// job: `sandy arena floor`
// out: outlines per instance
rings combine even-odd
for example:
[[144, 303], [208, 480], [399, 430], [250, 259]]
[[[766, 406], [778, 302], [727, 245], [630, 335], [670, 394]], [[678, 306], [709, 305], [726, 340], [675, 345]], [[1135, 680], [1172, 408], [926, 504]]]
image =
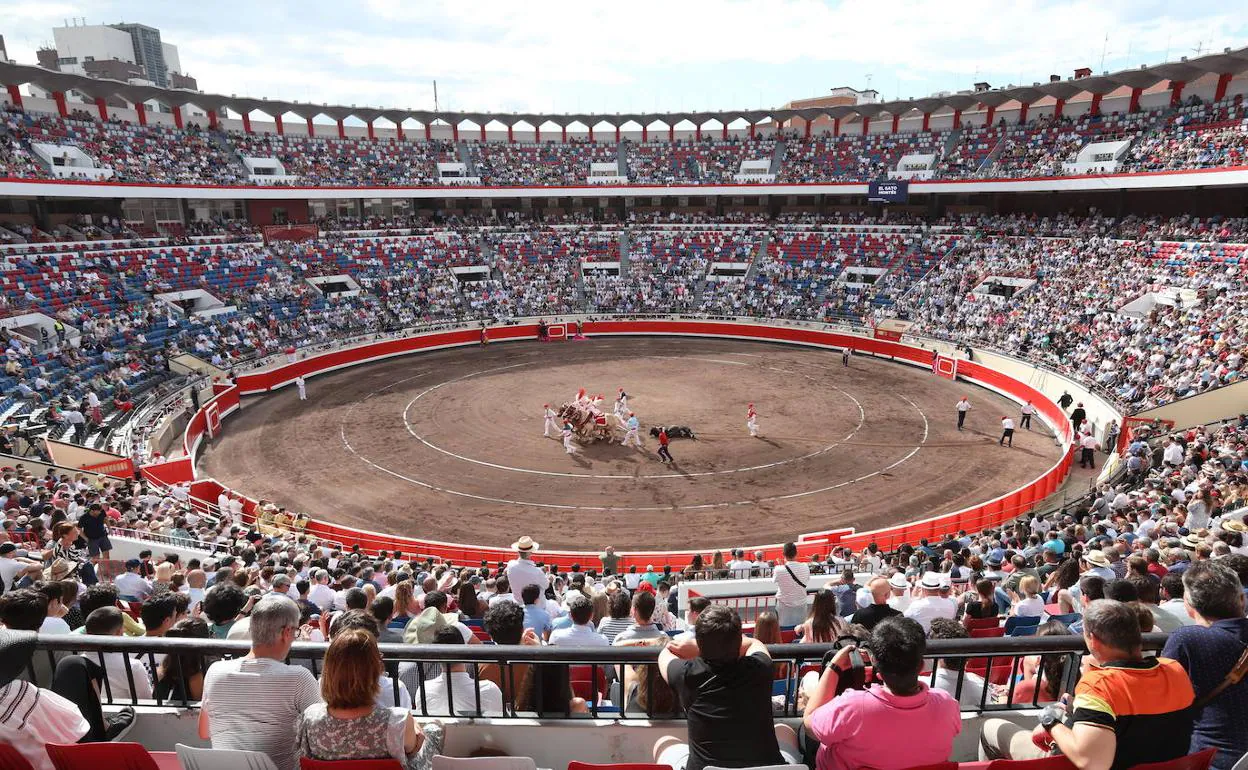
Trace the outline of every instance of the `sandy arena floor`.
[[[230, 486], [323, 519], [373, 530], [445, 541], [507, 546], [520, 534], [529, 534], [548, 548], [684, 548], [785, 541], [801, 533], [851, 525], [862, 531], [954, 510], [997, 496], [1045, 472], [1060, 454], [1048, 432], [1017, 432], [1013, 450], [998, 447], [1001, 415], [1018, 416], [1018, 407], [987, 391], [952, 382], [908, 366], [856, 356], [845, 369], [837, 352], [747, 342], [669, 338], [602, 338], [582, 342], [497, 344], [488, 348], [441, 351], [358, 367], [309, 380], [307, 402], [299, 402], [294, 388], [244, 401], [242, 412], [226, 420], [224, 434], [201, 454], [200, 471]], [[542, 404], [569, 402], [581, 386], [612, 399], [622, 385], [643, 425], [644, 451], [599, 443], [567, 456], [559, 440], [543, 438]], [[674, 466], [659, 463], [648, 427], [659, 424], [690, 425], [699, 440], [673, 440]], [[954, 403], [964, 393], [974, 404], [965, 432], [957, 432]], [[744, 420], [751, 400], [758, 410], [761, 437], [750, 438]]]

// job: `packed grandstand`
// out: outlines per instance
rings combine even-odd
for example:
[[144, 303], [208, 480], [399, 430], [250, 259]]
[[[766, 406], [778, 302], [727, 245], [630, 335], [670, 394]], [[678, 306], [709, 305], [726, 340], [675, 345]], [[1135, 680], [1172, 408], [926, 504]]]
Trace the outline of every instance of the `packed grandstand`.
[[[277, 120], [270, 131], [215, 111], [198, 120], [184, 99], [165, 114], [18, 88], [43, 77], [0, 64], [7, 95], [0, 125], [0, 466], [0, 767], [66, 768], [157, 761], [160, 767], [343, 767], [378, 757], [408, 768], [447, 768], [444, 756], [476, 758], [463, 770], [652, 761], [671, 769], [778, 765], [896, 770], [955, 760], [1067, 758], [1033, 767], [1121, 768], [1197, 755], [1182, 767], [1230, 769], [1248, 755], [1248, 619], [1248, 396], [1248, 228], [1239, 181], [1220, 182], [1199, 202], [1142, 184], [1154, 171], [1243, 173], [1248, 133], [1239, 68], [1162, 76], [1145, 88], [1125, 78], [1087, 90], [973, 96], [931, 105], [890, 124], [875, 108], [703, 128], [601, 132], [486, 136], [444, 123], [378, 137], [373, 125], [301, 134]], [[358, 343], [451, 329], [512, 329], [541, 322], [650, 318], [756, 320], [905, 341], [955, 357], [997, 354], [1028, 367], [1070, 467], [1080, 449], [1110, 456], [1090, 483], [997, 506], [990, 526], [907, 537], [902, 513], [887, 548], [823, 536], [755, 548], [751, 540], [664, 561], [586, 541], [583, 554], [548, 553], [522, 533], [501, 533], [486, 559], [451, 556], [446, 544], [380, 547], [362, 533], [315, 526], [333, 511], [298, 511], [167, 471], [195, 448], [156, 437], [207, 418], [204, 404], [251, 371]], [[887, 207], [863, 199], [867, 191], [799, 193], [786, 186], [883, 181], [965, 182], [960, 191]], [[1103, 399], [1113, 420], [1083, 434], [1067, 387]], [[1109, 186], [1068, 203], [1044, 184], [1094, 176]], [[541, 207], [525, 191], [595, 186]], [[446, 188], [475, 187], [498, 205], [474, 206]], [[1183, 421], [1197, 403], [1216, 403], [1211, 419]], [[690, 204], [689, 185], [724, 190]], [[649, 186], [624, 203], [599, 194]], [[973, 188], [1028, 178], [1037, 188]], [[377, 188], [403, 188], [410, 197], [375, 198]], [[234, 188], [264, 189], [267, 206]], [[126, 189], [169, 186], [129, 199]]]
[[[705, 185], [771, 181], [808, 184], [875, 180], [906, 171], [904, 159], [923, 158], [921, 179], [949, 179], [1050, 177], [1104, 170], [1096, 166], [1073, 172], [1062, 164], [1076, 162], [1083, 149], [1099, 147], [1115, 156], [1112, 168], [1119, 173], [1238, 167], [1248, 151], [1242, 97], [1238, 95], [1206, 103], [1194, 95], [1179, 104], [1131, 115], [1040, 116], [1020, 125], [985, 125], [939, 131], [873, 134], [849, 133], [808, 136], [782, 127], [767, 137], [715, 136], [643, 141], [505, 142], [311, 137], [208, 129], [198, 125], [176, 128], [110, 119], [107, 123], [81, 110], [62, 116], [8, 109], [0, 126], [0, 176], [21, 179], [106, 179], [117, 182], [204, 185], [276, 184], [354, 187], [424, 186], [472, 181], [485, 186], [579, 186], [591, 181], [595, 167], [610, 166], [602, 176], [619, 185]], [[244, 159], [275, 159], [281, 172], [261, 181], [253, 178]], [[70, 147], [83, 151], [95, 162], [82, 170], [62, 161], [57, 149]], [[440, 176], [439, 163], [464, 166], [463, 180]], [[742, 163], [763, 163], [756, 175]]]

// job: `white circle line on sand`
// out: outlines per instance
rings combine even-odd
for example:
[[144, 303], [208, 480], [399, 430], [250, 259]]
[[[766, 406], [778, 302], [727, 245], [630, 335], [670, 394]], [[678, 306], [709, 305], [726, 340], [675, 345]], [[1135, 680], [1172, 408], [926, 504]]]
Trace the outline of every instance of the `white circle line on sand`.
[[[852, 438], [865, 425], [865, 409], [856, 397], [838, 386], [830, 386], [851, 400], [859, 411], [859, 420], [854, 429], [843, 439], [803, 455], [758, 465], [725, 470], [663, 474], [596, 474], [541, 470], [511, 466], [477, 459], [451, 451], [433, 443], [417, 432], [408, 418], [408, 413], [413, 405], [424, 396], [444, 386], [477, 376], [500, 370], [496, 368], [471, 373], [430, 387], [415, 396], [405, 407], [402, 413], [403, 423], [408, 433], [430, 449], [461, 461], [504, 471], [563, 478], [587, 478], [605, 480], [626, 480], [704, 477], [765, 470], [806, 460], [829, 452]], [[652, 358], [680, 358], [684, 360], [698, 360], [735, 365], [747, 365], [740, 362], [665, 356], [646, 356]], [[772, 370], [790, 374], [794, 372], [773, 367], [767, 367]], [[502, 368], [507, 369], [530, 364], [516, 364]]]
[[[595, 506], [534, 502], [480, 495], [435, 485], [398, 472], [374, 462], [356, 451], [349, 441], [345, 431], [347, 419], [358, 405], [375, 395], [396, 385], [429, 374], [422, 372], [394, 382], [372, 392], [350, 407], [340, 424], [340, 439], [347, 451], [373, 469], [420, 487], [433, 491], [480, 501], [549, 509], [569, 510], [618, 511], [637, 511], [641, 512], [683, 510], [699, 510], [747, 506], [761, 503], [801, 498], [839, 489], [886, 473], [913, 458], [926, 442], [930, 434], [930, 423], [922, 409], [912, 399], [900, 394], [896, 394], [917, 411], [923, 421], [923, 434], [919, 444], [898, 460], [877, 471], [820, 488], [801, 492], [746, 500], [689, 505], [645, 506]], [[461, 380], [473, 376], [528, 365], [523, 363], [479, 371], [457, 379]], [[853, 399], [858, 406], [861, 419], [865, 421], [865, 411], [860, 403]], [[787, 373], [795, 372], [773, 367], [768, 368]]]
[[[736, 501], [690, 505], [644, 506], [593, 506], [534, 502], [480, 495], [438, 486], [406, 475], [380, 465], [358, 453], [350, 444], [345, 431], [345, 419], [340, 425], [340, 437], [345, 448], [353, 455], [370, 467], [394, 477], [429, 490], [480, 501], [549, 509], [608, 511], [637, 511], [642, 512], [684, 510], [699, 510], [747, 506], [769, 502], [794, 499], [829, 492], [886, 473], [917, 455], [928, 437], [930, 428], [928, 419], [922, 409], [909, 398], [898, 395], [918, 411], [924, 422], [924, 432], [920, 443], [903, 457], [878, 471], [817, 489], [783, 495]], [[348, 410], [348, 414], [362, 401], [354, 405]]]

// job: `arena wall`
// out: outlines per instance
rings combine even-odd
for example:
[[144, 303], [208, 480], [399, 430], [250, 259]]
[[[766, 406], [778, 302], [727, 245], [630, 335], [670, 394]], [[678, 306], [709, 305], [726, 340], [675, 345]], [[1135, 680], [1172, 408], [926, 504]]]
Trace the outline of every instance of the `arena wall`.
[[1182, 399], [1138, 413], [1133, 416], [1142, 418], [1172, 420], [1176, 429], [1182, 429], [1212, 423], [1248, 411], [1248, 379], [1209, 392]]
[[[864, 195], [869, 191], [866, 182], [818, 183], [687, 185], [591, 185], [520, 187], [452, 186], [322, 187], [283, 186], [275, 187], [194, 185], [47, 180], [31, 181], [0, 177], [0, 196], [28, 197], [33, 196], [86, 198], [264, 200], [285, 202], [288, 208], [303, 206], [311, 199], [490, 199], [592, 197], [596, 198], [713, 196]], [[1216, 168], [1070, 176], [932, 181], [911, 181], [910, 195], [1048, 192], [1091, 192], [1237, 186], [1248, 185], [1248, 167]]]
[[[1052, 428], [1064, 450], [1062, 458], [1041, 477], [1015, 491], [966, 509], [863, 534], [843, 529], [806, 534], [798, 545], [802, 556], [827, 553], [834, 545], [860, 549], [873, 541], [886, 550], [924, 538], [934, 538], [961, 529], [976, 531], [1010, 520], [1037, 505], [1063, 485], [1074, 459], [1070, 425], [1064, 413], [1041, 389], [978, 361], [959, 361], [958, 376], [968, 382], [997, 391], [1020, 403], [1029, 399], [1037, 407], [1040, 419]], [[261, 371], [240, 375], [234, 387], [226, 387], [189, 420], [183, 442], [187, 457], [143, 468], [146, 476], [164, 484], [193, 480], [192, 496], [213, 505], [223, 487], [214, 480], [195, 478], [194, 457], [207, 434], [212, 412], [223, 418], [240, 407], [240, 396], [264, 393], [291, 384], [296, 376], [310, 377], [352, 366], [416, 352], [479, 344], [480, 328], [463, 328], [360, 344], [289, 361]], [[849, 346], [857, 353], [930, 369], [935, 351], [922, 346], [889, 341], [823, 327], [726, 320], [601, 320], [583, 323], [587, 336], [633, 335], [706, 336], [801, 345], [836, 350]], [[366, 531], [315, 520], [308, 524], [305, 532], [329, 542], [360, 546], [367, 551], [399, 549], [408, 554], [435, 555], [461, 564], [510, 558], [510, 552], [502, 548], [438, 542]], [[622, 553], [622, 565], [685, 564], [693, 554], [687, 550]], [[488, 331], [492, 342], [535, 339], [536, 324], [494, 326]], [[562, 565], [578, 561], [593, 563], [596, 553], [554, 551], [543, 554], [549, 562]], [[749, 546], [777, 558], [781, 544]], [[257, 502], [249, 499], [244, 502], [244, 513], [251, 516]], [[1087, 391], [1079, 389], [1071, 394], [1083, 399]]]
[[[1014, 358], [988, 349], [974, 348], [974, 358], [985, 366], [1019, 381], [1028, 383], [1056, 403], [1063, 391], [1069, 392], [1077, 403], [1082, 403], [1093, 427], [1094, 434], [1104, 442], [1104, 432], [1111, 421], [1117, 421], [1121, 427], [1123, 415], [1112, 402], [1073, 379], [1037, 364]], [[1222, 416], [1233, 413], [1232, 410], [1221, 412]]]

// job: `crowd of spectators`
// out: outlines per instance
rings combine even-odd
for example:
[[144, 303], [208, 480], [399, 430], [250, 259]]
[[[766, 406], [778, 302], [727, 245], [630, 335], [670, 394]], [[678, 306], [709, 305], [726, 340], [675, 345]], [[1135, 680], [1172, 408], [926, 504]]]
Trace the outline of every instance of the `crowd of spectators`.
[[[0, 698], [41, 700], [49, 715], [23, 736], [7, 716], [0, 718], [0, 734], [43, 767], [42, 741], [110, 740], [122, 737], [136, 718], [130, 707], [104, 717], [100, 697], [201, 701], [200, 731], [215, 747], [264, 751], [281, 768], [294, 768], [300, 756], [322, 759], [390, 757], [423, 768], [445, 747], [440, 716], [587, 713], [588, 703], [689, 718], [689, 741], [661, 738], [654, 747], [656, 761], [676, 767], [705, 767], [735, 756], [762, 762], [812, 760], [816, 766], [902, 768], [947, 759], [962, 724], [958, 712], [996, 704], [1047, 706], [1035, 731], [997, 718], [984, 721], [980, 743], [984, 758], [1033, 758], [1055, 746], [1079, 767], [1118, 767], [1214, 748], [1218, 770], [1228, 770], [1248, 749], [1248, 681], [1218, 689], [1248, 641], [1245, 601], [1248, 579], [1248, 417], [1172, 435], [1142, 431], [1128, 445], [1129, 475], [1051, 513], [1031, 514], [999, 528], [903, 545], [896, 553], [838, 548], [800, 560], [792, 543], [775, 562], [737, 550], [697, 557], [692, 564], [620, 568], [611, 548], [593, 565], [543, 563], [539, 544], [520, 538], [513, 561], [469, 567], [390, 550], [370, 554], [317, 541], [301, 531], [298, 518], [267, 503], [245, 518], [240, 498], [225, 491], [209, 512], [191, 506], [185, 485], [159, 491], [144, 482], [6, 470], [1, 478], [0, 641], [20, 664], [0, 671]], [[562, 666], [513, 665], [510, 675], [500, 667], [396, 663], [379, 654], [377, 642], [465, 645], [482, 642], [570, 647], [659, 646], [656, 677], [639, 664], [586, 693]], [[250, 639], [251, 655], [217, 662], [182, 652], [183, 661], [110, 653], [101, 661], [69, 655], [50, 669], [35, 659], [35, 682], [22, 673], [32, 659], [23, 633]], [[1090, 657], [1047, 654], [995, 661], [927, 655], [927, 640], [960, 639], [1003, 624], [1042, 635], [1082, 635]], [[680, 580], [713, 577], [719, 571], [776, 585], [776, 605], [745, 622], [733, 608], [696, 597], [678, 617], [673, 589]], [[121, 565], [111, 561], [110, 527], [204, 550], [201, 559], [146, 553]], [[769, 648], [790, 638], [801, 644], [840, 644], [817, 670], [797, 673]], [[330, 642], [319, 676], [290, 649], [298, 640]], [[806, 740], [776, 721], [791, 705], [802, 719]], [[773, 680], [796, 679], [796, 702], [773, 694]], [[1169, 633], [1161, 647], [1144, 645], [1142, 633]], [[880, 742], [904, 723], [907, 742]], [[1080, 666], [1073, 701], [1061, 697]], [[807, 588], [822, 573], [832, 577], [819, 589]]]
[[9, 144], [20, 148], [14, 155], [25, 155], [27, 160], [5, 165], [9, 171], [29, 173], [35, 178], [50, 178], [53, 174], [35, 156], [31, 145], [36, 143], [57, 147], [76, 147], [90, 157], [98, 167], [113, 169], [112, 180], [122, 182], [176, 183], [191, 184], [237, 184], [247, 181], [243, 164], [208, 133], [193, 127], [181, 130], [152, 125], [144, 126], [117, 120], [104, 122], [79, 114], [66, 118], [48, 115], [30, 114], [9, 108], [0, 113], [3, 118], [0, 128], [7, 137]]
[[[735, 183], [743, 161], [766, 161], [780, 182], [829, 182], [870, 180], [918, 169], [946, 178], [1059, 176], [1085, 145], [1126, 140], [1131, 147], [1118, 158], [1123, 171], [1142, 171], [1239, 166], [1248, 147], [1242, 97], [1236, 96], [1212, 104], [1193, 97], [1179, 107], [1135, 112], [1055, 117], [1046, 113], [1022, 125], [967, 125], [953, 131], [821, 133], [807, 138], [788, 130], [754, 138], [709, 136], [693, 139], [608, 142], [584, 141], [453, 142], [446, 140], [339, 138], [213, 131], [191, 125], [184, 129], [99, 120], [78, 110], [66, 118], [5, 108], [0, 126], [0, 177], [49, 178], [52, 171], [34, 154], [31, 143], [78, 147], [101, 167], [112, 168], [115, 181], [199, 184], [247, 184], [250, 175], [243, 158], [278, 159], [289, 178], [277, 183], [341, 186], [434, 185], [442, 183], [438, 162], [464, 163], [470, 175], [486, 185], [511, 186], [584, 185], [592, 163], [620, 163], [629, 183], [662, 185]], [[931, 156], [907, 169], [900, 168], [906, 156]]]
[[538, 186], [583, 185], [590, 174], [592, 163], [618, 163], [617, 145], [594, 142], [570, 141], [566, 144], [554, 142], [520, 142], [508, 143], [498, 142], [472, 143], [467, 145], [469, 161], [475, 175], [481, 179], [482, 184], [494, 186]]
[[1125, 241], [1106, 237], [1052, 238], [1028, 236], [960, 238], [955, 248], [908, 291], [889, 312], [916, 321], [916, 332], [965, 343], [978, 343], [1030, 357], [1096, 385], [1115, 400], [1139, 410], [1225, 385], [1243, 378], [1245, 335], [1242, 319], [1248, 308], [1243, 274], [1247, 266], [1240, 247], [1198, 243], [1173, 244], [1145, 240]]
[[788, 138], [778, 181], [802, 183], [829, 181], [871, 180], [888, 177], [889, 172], [898, 170], [902, 158], [913, 155], [930, 155], [939, 160], [947, 135], [939, 132], [917, 132], [893, 134], [860, 134], [822, 135], [807, 139]]
[[339, 186], [343, 185], [362, 186], [426, 186], [438, 183], [440, 177], [437, 164], [456, 160], [453, 143], [439, 140], [424, 142], [394, 141], [370, 141], [332, 138], [301, 137], [254, 133], [229, 135], [229, 145], [243, 158], [276, 158], [295, 184]]
[[[1032, 359], [1092, 384], [1110, 399], [1132, 408], [1144, 408], [1230, 384], [1244, 377], [1248, 219], [954, 215], [930, 224], [910, 224], [908, 219], [867, 220], [847, 212], [823, 224], [803, 213], [763, 228], [690, 215], [656, 225], [549, 224], [511, 217], [501, 226], [425, 222], [409, 236], [346, 239], [333, 233], [303, 244], [241, 242], [45, 254], [32, 251], [2, 258], [0, 309], [9, 313], [36, 309], [56, 319], [57, 331], [38, 345], [5, 332], [5, 371], [0, 377], [0, 414], [47, 418], [61, 434], [78, 439], [169, 376], [166, 361], [187, 351], [225, 368], [287, 347], [438, 322], [564, 315], [577, 312], [683, 312], [870, 323], [893, 317], [914, 322], [914, 332], [969, 345], [984, 345]], [[155, 295], [201, 288], [234, 310], [209, 316], [179, 312]], [[345, 274], [360, 284], [361, 293], [321, 292], [304, 278]]]
[[663, 185], [692, 183], [713, 184], [735, 183], [743, 161], [772, 161], [777, 141], [774, 137], [758, 137], [751, 139], [703, 137], [700, 141], [679, 141], [653, 140], [641, 143], [627, 142], [625, 147], [629, 181], [634, 183]]

